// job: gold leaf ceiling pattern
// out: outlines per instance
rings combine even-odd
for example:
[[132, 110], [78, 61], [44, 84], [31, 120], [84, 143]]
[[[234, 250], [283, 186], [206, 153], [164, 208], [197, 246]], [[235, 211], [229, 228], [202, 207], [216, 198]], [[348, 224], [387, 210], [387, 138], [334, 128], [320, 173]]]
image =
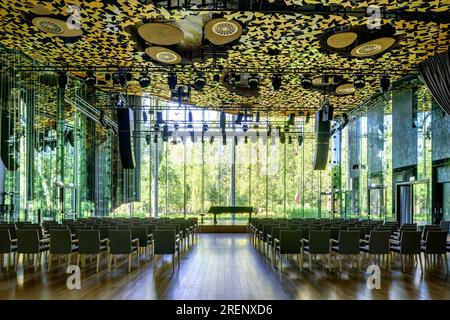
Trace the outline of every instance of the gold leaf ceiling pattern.
[[[416, 64], [430, 56], [447, 50], [450, 42], [450, 23], [444, 23], [385, 19], [381, 22], [392, 24], [401, 38], [399, 45], [376, 60], [370, 58], [356, 59], [325, 53], [321, 50], [319, 37], [327, 29], [342, 25], [359, 26], [368, 23], [365, 17], [311, 14], [306, 16], [299, 13], [268, 14], [260, 12], [237, 12], [223, 11], [225, 19], [234, 19], [246, 24], [247, 30], [236, 45], [229, 48], [227, 57], [218, 58], [216, 64], [224, 66], [224, 70], [236, 68], [265, 68], [273, 70], [291, 68], [319, 70], [337, 68], [346, 68], [351, 72], [372, 72], [378, 75], [366, 75], [366, 87], [352, 95], [330, 97], [330, 102], [336, 106], [338, 113], [354, 108], [378, 90], [378, 77], [379, 73], [389, 75], [395, 70], [396, 74], [391, 77], [393, 81], [414, 68]], [[52, 65], [93, 66], [119, 65], [124, 66], [156, 66], [142, 57], [144, 52], [139, 52], [130, 34], [125, 31], [126, 27], [133, 26], [144, 19], [179, 20], [189, 15], [205, 14], [209, 12], [169, 11], [149, 3], [145, 5], [136, 0], [94, 1], [70, 0], [43, 1], [31, 0], [27, 3], [22, 0], [12, 0], [0, 2], [0, 42], [8, 48], [14, 48], [43, 63]], [[212, 74], [208, 74], [207, 84], [202, 92], [192, 92], [191, 103], [198, 106], [220, 108], [223, 104], [235, 106], [257, 106], [278, 115], [293, 110], [314, 110], [324, 98], [321, 92], [302, 89], [299, 84], [300, 74], [283, 74], [281, 91], [273, 91], [270, 74], [262, 74], [258, 97], [244, 97], [231, 92], [221, 84], [212, 82]], [[58, 36], [42, 32], [35, 26], [25, 21], [22, 14], [30, 12], [31, 4], [39, 4], [55, 14], [67, 15], [68, 5], [80, 6], [82, 35], [80, 40], [68, 45]], [[399, 9], [414, 12], [449, 12], [450, 0], [417, 1], [399, 0], [392, 1], [308, 0], [285, 0], [286, 5], [309, 5], [313, 4], [336, 5], [354, 9], [377, 5], [387, 10]], [[150, 75], [152, 85], [143, 91], [135, 80], [129, 83], [128, 92], [136, 94], [148, 93], [169, 100], [170, 92], [167, 86], [167, 74], [154, 73]], [[193, 82], [196, 68], [205, 68], [213, 65], [213, 58], [207, 58], [201, 63], [197, 62], [178, 75], [178, 84], [188, 84]], [[274, 56], [267, 53], [275, 48], [280, 53]]]

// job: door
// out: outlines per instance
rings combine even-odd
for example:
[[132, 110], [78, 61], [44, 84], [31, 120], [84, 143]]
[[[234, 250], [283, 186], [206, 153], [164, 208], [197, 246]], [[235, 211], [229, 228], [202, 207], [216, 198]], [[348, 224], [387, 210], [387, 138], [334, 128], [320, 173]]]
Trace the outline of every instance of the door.
[[413, 223], [412, 210], [412, 188], [411, 184], [398, 184], [397, 187], [396, 197], [397, 201], [397, 220], [401, 225], [405, 223]]
[[382, 185], [375, 185], [377, 186], [372, 186], [368, 188], [368, 210], [369, 216], [373, 218], [374, 219], [378, 219], [383, 218], [384, 212], [385, 214], [384, 205], [384, 190], [385, 190]]

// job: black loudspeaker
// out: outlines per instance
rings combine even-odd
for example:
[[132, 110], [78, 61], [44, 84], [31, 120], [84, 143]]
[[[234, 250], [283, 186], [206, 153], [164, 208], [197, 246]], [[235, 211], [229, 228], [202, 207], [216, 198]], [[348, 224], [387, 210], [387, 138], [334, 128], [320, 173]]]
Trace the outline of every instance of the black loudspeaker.
[[329, 103], [325, 103], [323, 106], [322, 111], [323, 109], [323, 121], [332, 121], [333, 119], [333, 106], [330, 104]]
[[330, 121], [324, 121], [323, 112], [322, 110], [316, 112], [315, 117], [315, 124], [316, 144], [316, 148], [314, 158], [314, 170], [325, 170], [327, 164], [330, 135]]
[[135, 164], [134, 149], [133, 144], [132, 133], [134, 129], [134, 123], [133, 112], [131, 108], [117, 108], [118, 124], [118, 131], [119, 151], [123, 169], [135, 169]]

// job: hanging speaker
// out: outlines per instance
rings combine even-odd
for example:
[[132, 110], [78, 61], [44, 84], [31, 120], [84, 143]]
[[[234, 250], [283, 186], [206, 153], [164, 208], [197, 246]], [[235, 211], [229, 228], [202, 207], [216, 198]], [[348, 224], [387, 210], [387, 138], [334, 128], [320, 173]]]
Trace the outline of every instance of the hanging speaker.
[[316, 147], [314, 157], [314, 170], [325, 170], [327, 165], [329, 144], [330, 136], [330, 121], [324, 121], [323, 110], [321, 110], [316, 112], [315, 119], [315, 133]]
[[123, 169], [134, 169], [135, 167], [134, 147], [133, 144], [132, 133], [134, 129], [134, 125], [133, 112], [131, 108], [117, 108], [118, 124], [118, 131], [119, 151]]

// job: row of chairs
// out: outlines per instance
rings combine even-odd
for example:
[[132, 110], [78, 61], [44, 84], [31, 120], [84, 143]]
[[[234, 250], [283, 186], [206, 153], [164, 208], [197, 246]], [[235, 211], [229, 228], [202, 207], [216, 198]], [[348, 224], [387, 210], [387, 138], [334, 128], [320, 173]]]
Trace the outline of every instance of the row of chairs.
[[[28, 255], [33, 255], [35, 270], [39, 266], [42, 253], [48, 254], [48, 269], [50, 270], [54, 257], [63, 255], [67, 256], [67, 263], [71, 262], [73, 256], [77, 255], [77, 266], [80, 261], [84, 267], [86, 256], [97, 257], [97, 273], [99, 268], [101, 254], [106, 252], [108, 256], [108, 267], [110, 271], [112, 262], [116, 265], [117, 255], [128, 254], [128, 270], [131, 271], [131, 258], [135, 253], [138, 258], [143, 253], [146, 260], [148, 252], [151, 246], [154, 257], [166, 254], [171, 254], [174, 260], [177, 254], [179, 266], [180, 251], [184, 250], [184, 239], [187, 239], [187, 248], [190, 244], [189, 237], [194, 244], [196, 225], [187, 224], [179, 220], [161, 224], [117, 225], [106, 225], [96, 226], [83, 224], [78, 221], [65, 222], [65, 225], [49, 223], [43, 228], [39, 225], [28, 224], [15, 225], [0, 225], [0, 258], [7, 254], [6, 268], [8, 272], [10, 256], [14, 256], [16, 270], [20, 255], [24, 256], [24, 264], [28, 266]], [[0, 265], [4, 265], [1, 260]]]
[[403, 225], [398, 231], [395, 223], [380, 224], [372, 222], [367, 235], [366, 227], [368, 222], [360, 223], [361, 229], [355, 226], [349, 227], [345, 223], [339, 226], [336, 222], [331, 228], [322, 224], [300, 223], [288, 223], [284, 220], [280, 221], [273, 220], [269, 221], [251, 221], [250, 226], [251, 234], [257, 248], [263, 245], [262, 251], [268, 256], [270, 251], [276, 266], [278, 257], [282, 269], [282, 255], [292, 256], [296, 254], [301, 269], [305, 253], [309, 255], [309, 266], [312, 271], [312, 257], [319, 256], [328, 256], [328, 267], [331, 268], [331, 255], [334, 254], [339, 260], [339, 269], [342, 270], [342, 258], [351, 256], [352, 262], [355, 258], [359, 269], [360, 265], [360, 254], [362, 253], [364, 263], [367, 257], [372, 261], [387, 264], [390, 270], [391, 262], [391, 255], [400, 254], [401, 269], [405, 271], [406, 261], [408, 257], [410, 266], [412, 261], [419, 262], [422, 268], [422, 262], [421, 253], [425, 255], [425, 265], [429, 267], [431, 260], [440, 263], [443, 259], [448, 273], [448, 260], [446, 254], [450, 250], [450, 246], [447, 242], [447, 232], [443, 231], [437, 226], [426, 226], [423, 231], [417, 231], [417, 225]]

